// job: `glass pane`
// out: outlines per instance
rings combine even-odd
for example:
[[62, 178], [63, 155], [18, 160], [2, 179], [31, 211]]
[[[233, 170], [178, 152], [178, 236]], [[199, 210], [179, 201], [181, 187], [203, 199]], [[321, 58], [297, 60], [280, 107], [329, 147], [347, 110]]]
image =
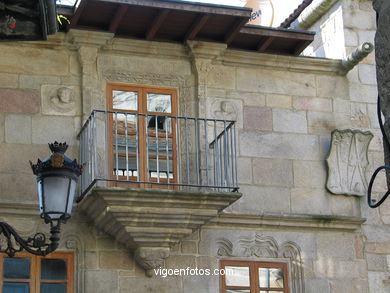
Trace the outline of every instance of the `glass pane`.
[[41, 283], [41, 293], [66, 293], [67, 289], [67, 285], [66, 284], [50, 283]]
[[269, 291], [261, 290], [260, 293], [282, 293], [285, 291]]
[[250, 290], [238, 290], [228, 289], [227, 288], [226, 293], [250, 293]]
[[226, 266], [225, 269], [226, 273], [225, 278], [226, 282], [226, 286], [250, 286], [249, 275], [249, 267], [228, 266]]
[[259, 279], [260, 287], [265, 288], [284, 288], [283, 272], [283, 268], [259, 268]]
[[113, 98], [113, 109], [124, 110], [137, 110], [137, 104], [138, 94], [137, 92], [127, 91], [113, 90], [112, 94]]
[[148, 93], [147, 96], [147, 111], [150, 112], [154, 112], [171, 113], [171, 95], [167, 94], [160, 94]]
[[4, 282], [3, 285], [3, 289], [2, 293], [29, 293], [29, 283], [18, 283]]
[[169, 118], [169, 116], [164, 116], [154, 115], [152, 116], [147, 116], [147, 130], [149, 134], [154, 133], [155, 135], [156, 129], [156, 123], [157, 125], [157, 130], [158, 134], [163, 135], [167, 135], [171, 134], [172, 124], [172, 118]]
[[7, 279], [29, 279], [30, 277], [30, 260], [32, 259], [26, 258], [4, 258], [3, 266], [4, 272], [4, 278]]
[[42, 259], [41, 262], [41, 279], [44, 280], [66, 280], [67, 278], [67, 265], [66, 260], [62, 259]]

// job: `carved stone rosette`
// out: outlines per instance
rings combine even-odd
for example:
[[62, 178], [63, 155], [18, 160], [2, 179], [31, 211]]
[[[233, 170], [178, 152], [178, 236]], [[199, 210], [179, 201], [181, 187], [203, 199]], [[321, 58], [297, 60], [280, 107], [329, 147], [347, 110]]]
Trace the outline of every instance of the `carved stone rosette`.
[[337, 129], [332, 131], [330, 152], [326, 161], [328, 166], [328, 177], [326, 186], [329, 191], [334, 194], [341, 194], [363, 196], [366, 194], [368, 185], [366, 175], [366, 171], [369, 163], [368, 158], [368, 147], [373, 135], [371, 132], [365, 132], [358, 130], [352, 130], [350, 129], [342, 130]]

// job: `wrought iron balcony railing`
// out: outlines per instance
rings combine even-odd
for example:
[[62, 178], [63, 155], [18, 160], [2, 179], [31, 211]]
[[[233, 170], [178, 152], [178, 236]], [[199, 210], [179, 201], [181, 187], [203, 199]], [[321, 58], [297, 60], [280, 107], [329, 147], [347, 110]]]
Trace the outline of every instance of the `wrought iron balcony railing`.
[[236, 130], [234, 121], [226, 120], [194, 118], [156, 114], [156, 115], [127, 112], [94, 110], [83, 126], [79, 134], [80, 144], [80, 160], [85, 163], [84, 171], [81, 177], [80, 192], [80, 200], [93, 186], [108, 186], [138, 187], [142, 188], [153, 187], [169, 189], [195, 189], [207, 191], [238, 191], [237, 176], [237, 165]]

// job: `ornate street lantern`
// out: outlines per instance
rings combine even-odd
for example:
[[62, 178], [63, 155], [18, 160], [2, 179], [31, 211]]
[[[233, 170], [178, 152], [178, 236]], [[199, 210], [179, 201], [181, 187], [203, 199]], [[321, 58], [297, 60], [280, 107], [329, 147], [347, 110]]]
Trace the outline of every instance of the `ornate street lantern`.
[[6, 238], [7, 247], [3, 248], [0, 243], [0, 252], [4, 252], [10, 256], [14, 256], [15, 253], [24, 249], [29, 252], [36, 255], [46, 255], [57, 249], [59, 241], [61, 223], [65, 223], [71, 216], [73, 201], [75, 194], [77, 181], [82, 171], [82, 165], [79, 165], [76, 160], [72, 160], [64, 155], [68, 147], [67, 143], [61, 143], [55, 142], [49, 145], [52, 155], [42, 161], [38, 159], [37, 165], [30, 162], [33, 173], [37, 176], [38, 194], [39, 200], [40, 214], [46, 223], [50, 224], [50, 231], [51, 235], [49, 244], [46, 241], [46, 236], [42, 233], [38, 233], [33, 237], [26, 240], [22, 239], [10, 225], [4, 222], [0, 222], [0, 234]]

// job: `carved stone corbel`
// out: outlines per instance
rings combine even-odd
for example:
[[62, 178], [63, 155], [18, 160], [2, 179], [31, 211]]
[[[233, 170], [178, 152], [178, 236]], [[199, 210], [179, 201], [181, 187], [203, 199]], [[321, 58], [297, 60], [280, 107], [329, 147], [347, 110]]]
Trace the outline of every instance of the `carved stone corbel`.
[[145, 270], [148, 277], [153, 277], [153, 270], [164, 266], [164, 260], [168, 257], [170, 253], [170, 249], [167, 247], [140, 247], [135, 250], [134, 257], [138, 264], [142, 266]]

